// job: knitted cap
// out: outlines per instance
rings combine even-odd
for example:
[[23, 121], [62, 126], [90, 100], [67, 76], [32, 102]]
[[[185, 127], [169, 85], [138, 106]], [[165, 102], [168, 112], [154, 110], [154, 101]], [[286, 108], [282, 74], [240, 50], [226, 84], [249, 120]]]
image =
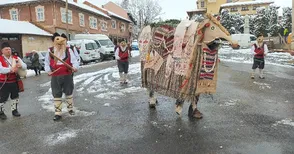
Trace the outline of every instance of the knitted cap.
[[9, 43], [7, 42], [3, 42], [1, 46], [1, 49], [8, 47], [11, 47]]

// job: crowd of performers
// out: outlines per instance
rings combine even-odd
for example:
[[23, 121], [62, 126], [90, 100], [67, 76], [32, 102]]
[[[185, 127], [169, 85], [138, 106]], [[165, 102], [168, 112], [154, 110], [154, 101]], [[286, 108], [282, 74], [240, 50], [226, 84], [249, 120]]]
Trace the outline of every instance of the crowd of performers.
[[[74, 88], [73, 73], [78, 71], [79, 67], [79, 61], [78, 63], [79, 56], [75, 50], [67, 46], [67, 35], [55, 33], [52, 38], [53, 46], [48, 49], [48, 53], [45, 57], [45, 70], [51, 78], [51, 83], [52, 95], [54, 98], [54, 103], [55, 112], [53, 120], [57, 121], [61, 119], [62, 109], [62, 95], [65, 94], [67, 108], [70, 115], [74, 115], [75, 113], [73, 109], [73, 94]], [[11, 101], [11, 111], [13, 116], [18, 117], [22, 115], [18, 112], [19, 94], [21, 91], [21, 80], [18, 74], [19, 70], [27, 69], [26, 64], [16, 55], [12, 54], [10, 45], [6, 42], [1, 44], [0, 69], [0, 120], [4, 120], [8, 118], [4, 112], [4, 105], [10, 97]], [[129, 45], [128, 46], [124, 40], [115, 48], [115, 55], [119, 72], [120, 80], [119, 82], [123, 85], [128, 83], [127, 81], [129, 65], [129, 61], [131, 49]], [[268, 52], [267, 45], [263, 41], [263, 35], [258, 35], [257, 43], [252, 46], [252, 53], [254, 53], [254, 63], [252, 67], [253, 71], [251, 77], [253, 80], [255, 77], [255, 72], [258, 67], [259, 70], [259, 78], [264, 79], [263, 71], [265, 63], [264, 58]], [[183, 100], [178, 100], [176, 104], [183, 104]], [[294, 52], [290, 52], [292, 56], [294, 56]], [[202, 117], [199, 111], [199, 117]]]

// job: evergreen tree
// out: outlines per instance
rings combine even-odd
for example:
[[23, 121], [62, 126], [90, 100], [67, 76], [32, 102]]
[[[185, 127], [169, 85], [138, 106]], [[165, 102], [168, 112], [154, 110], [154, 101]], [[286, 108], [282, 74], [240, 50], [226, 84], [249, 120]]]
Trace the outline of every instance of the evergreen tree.
[[243, 30], [245, 20], [243, 16], [242, 17], [240, 13], [234, 13], [232, 14], [231, 15], [232, 27], [236, 28], [235, 29], [235, 33], [241, 33]]
[[220, 23], [228, 30], [230, 31], [230, 30], [233, 25], [231, 19], [231, 15], [228, 9], [223, 9], [221, 13]]
[[267, 32], [268, 21], [269, 21], [267, 16], [266, 15], [266, 9], [263, 7], [259, 7], [261, 8], [257, 8], [257, 13], [256, 17], [254, 21], [255, 27], [254, 27], [255, 29], [254, 34], [257, 35], [261, 33], [262, 34], [265, 36], [267, 36], [268, 30]]
[[249, 30], [250, 28], [250, 34], [254, 34], [253, 35], [255, 34], [255, 29], [256, 31], [254, 21], [255, 21], [256, 15], [250, 15], [249, 18], [249, 28], [250, 26]]
[[284, 8], [283, 9], [282, 24], [282, 25], [284, 28], [288, 28], [289, 31], [291, 31], [292, 27], [292, 8], [288, 7]]
[[267, 30], [270, 35], [273, 36], [277, 36], [279, 32], [280, 27], [278, 23], [278, 11], [279, 7], [274, 5], [270, 5], [267, 10], [267, 14], [266, 14], [268, 19], [269, 19]]

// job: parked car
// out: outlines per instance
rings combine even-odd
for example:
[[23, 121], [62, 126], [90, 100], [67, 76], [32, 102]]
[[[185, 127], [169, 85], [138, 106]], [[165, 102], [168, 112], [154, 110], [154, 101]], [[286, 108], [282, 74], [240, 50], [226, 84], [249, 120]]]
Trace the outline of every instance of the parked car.
[[94, 61], [100, 60], [100, 54], [99, 49], [97, 43], [93, 40], [81, 39], [83, 40], [76, 40], [68, 41], [68, 45], [72, 45], [77, 47], [79, 49], [80, 53], [81, 63], [86, 63]]
[[[22, 60], [23, 60], [24, 64], [25, 62], [27, 66], [27, 69], [34, 69], [32, 65], [32, 61], [31, 61], [33, 57], [32, 58], [33, 54], [34, 53], [29, 52], [31, 53], [27, 53]], [[44, 61], [45, 63], [45, 56], [43, 56], [44, 52], [46, 55], [46, 51], [39, 51], [41, 52], [37, 52], [39, 56], [39, 61], [42, 67], [41, 70], [44, 70], [45, 65]]]
[[101, 34], [76, 34], [74, 38], [76, 40], [83, 40], [81, 39], [93, 40], [97, 43], [99, 52], [100, 52], [100, 59], [103, 60], [104, 60], [109, 57], [115, 58], [114, 53], [114, 47], [115, 47], [113, 43], [109, 38], [108, 36]]
[[133, 41], [131, 45], [132, 50], [139, 50], [138, 46], [138, 42], [137, 41]]
[[233, 34], [232, 36], [231, 34], [232, 40], [237, 42], [239, 46], [236, 48], [251, 48], [254, 43], [256, 43], [257, 38], [256, 37], [256, 36], [249, 34]]

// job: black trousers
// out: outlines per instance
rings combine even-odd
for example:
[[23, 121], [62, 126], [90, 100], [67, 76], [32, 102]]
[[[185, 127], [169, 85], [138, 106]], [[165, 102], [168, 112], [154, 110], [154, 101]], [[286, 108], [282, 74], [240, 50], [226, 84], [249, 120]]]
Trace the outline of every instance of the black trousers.
[[[19, 91], [18, 87], [17, 82], [12, 82], [14, 83], [5, 83], [4, 86], [2, 82], [1, 84], [0, 82], [0, 87], [1, 87], [3, 88], [0, 91], [0, 103], [5, 103], [8, 99], [10, 95], [11, 100], [12, 99], [17, 99], [19, 96]], [[1, 86], [3, 85], [3, 86], [3, 87]]]
[[119, 73], [123, 73], [127, 74], [128, 72], [129, 66], [129, 62], [127, 61], [122, 61], [118, 60], [117, 63], [119, 71]]
[[255, 58], [254, 56], [254, 62], [252, 68], [253, 69], [258, 69], [256, 68], [263, 69], [264, 69], [265, 63], [265, 62], [264, 58]]
[[39, 67], [34, 67], [35, 74], [38, 75], [39, 74], [40, 76], [41, 72], [41, 71]]
[[66, 96], [72, 95], [74, 89], [74, 85], [73, 78], [72, 74], [68, 75], [60, 76], [52, 76], [51, 81], [52, 94], [54, 98], [61, 98], [63, 93], [65, 93]]

